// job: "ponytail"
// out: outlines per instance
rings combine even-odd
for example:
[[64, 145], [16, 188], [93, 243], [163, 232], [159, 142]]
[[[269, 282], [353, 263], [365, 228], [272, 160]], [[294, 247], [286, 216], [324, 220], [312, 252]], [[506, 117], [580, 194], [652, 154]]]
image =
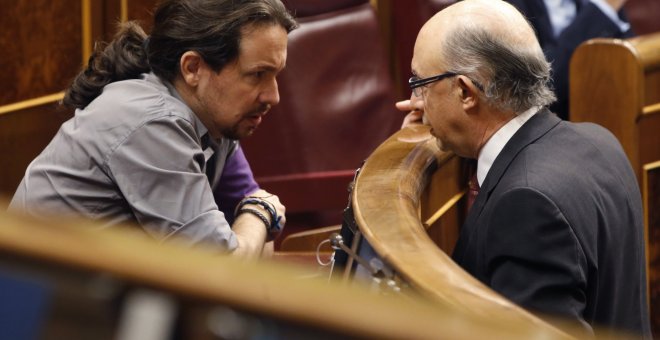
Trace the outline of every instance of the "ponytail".
[[150, 69], [145, 48], [147, 36], [143, 29], [135, 22], [127, 22], [120, 25], [118, 32], [109, 44], [97, 43], [85, 69], [76, 76], [71, 85], [66, 91], [62, 103], [69, 107], [82, 109], [102, 93], [103, 87], [110, 83], [122, 80], [139, 78], [142, 73], [148, 73]]

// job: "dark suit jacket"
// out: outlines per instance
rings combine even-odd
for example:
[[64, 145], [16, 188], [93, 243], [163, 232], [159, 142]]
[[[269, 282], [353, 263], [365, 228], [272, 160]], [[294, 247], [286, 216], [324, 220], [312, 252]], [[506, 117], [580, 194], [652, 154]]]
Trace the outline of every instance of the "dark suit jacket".
[[605, 325], [650, 335], [646, 296], [645, 259], [641, 199], [636, 177], [618, 141], [605, 128], [589, 123], [569, 123], [543, 109], [519, 129], [495, 160], [467, 217], [453, 255], [454, 260], [476, 278], [513, 301], [533, 311], [576, 319], [585, 325]]
[[[545, 5], [543, 0], [505, 0], [513, 5], [526, 16], [534, 28], [538, 39], [546, 57], [552, 64], [554, 89], [558, 99], [550, 109], [564, 119], [568, 119], [569, 101], [568, 103], [569, 91], [568, 82], [570, 57], [576, 48], [582, 43], [590, 39], [599, 37], [608, 38], [624, 38], [632, 36], [632, 31], [621, 32], [619, 27], [614, 23], [597, 7], [586, 0], [577, 0], [577, 15], [571, 24], [562, 32], [558, 38], [554, 37], [552, 25]], [[623, 13], [619, 12], [620, 16], [623, 20]]]

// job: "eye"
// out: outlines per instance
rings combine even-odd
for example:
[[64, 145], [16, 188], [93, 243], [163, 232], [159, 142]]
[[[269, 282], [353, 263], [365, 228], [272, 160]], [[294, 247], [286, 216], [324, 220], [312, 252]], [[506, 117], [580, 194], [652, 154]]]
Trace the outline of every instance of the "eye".
[[264, 77], [265, 73], [264, 71], [257, 71], [252, 73], [252, 76], [257, 79], [260, 79]]

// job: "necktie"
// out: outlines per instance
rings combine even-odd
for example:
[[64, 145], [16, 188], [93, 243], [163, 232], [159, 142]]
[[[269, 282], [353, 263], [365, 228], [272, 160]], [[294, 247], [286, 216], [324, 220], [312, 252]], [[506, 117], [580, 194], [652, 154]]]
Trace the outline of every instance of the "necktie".
[[467, 207], [468, 211], [469, 211], [475, 201], [480, 189], [477, 177], [477, 174], [476, 167], [468, 183], [468, 191], [467, 195], [468, 195]]

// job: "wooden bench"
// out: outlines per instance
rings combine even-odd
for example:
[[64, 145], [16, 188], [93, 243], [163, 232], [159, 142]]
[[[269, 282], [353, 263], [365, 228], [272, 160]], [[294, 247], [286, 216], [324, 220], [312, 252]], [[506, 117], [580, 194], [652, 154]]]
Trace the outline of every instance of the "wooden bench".
[[577, 48], [571, 60], [570, 71], [570, 103], [571, 120], [579, 122], [585, 121], [599, 124], [610, 130], [620, 141], [640, 180], [643, 166], [660, 159], [660, 93], [660, 33], [625, 40], [613, 39], [594, 39], [586, 42]]
[[4, 111], [0, 110], [0, 160], [0, 196], [11, 197], [14, 193], [24, 175], [26, 169], [29, 164], [45, 147], [50, 141], [58, 130], [62, 123], [73, 116], [72, 110], [66, 110], [58, 107], [57, 101], [63, 94], [56, 94], [27, 104], [17, 108], [5, 106]]

